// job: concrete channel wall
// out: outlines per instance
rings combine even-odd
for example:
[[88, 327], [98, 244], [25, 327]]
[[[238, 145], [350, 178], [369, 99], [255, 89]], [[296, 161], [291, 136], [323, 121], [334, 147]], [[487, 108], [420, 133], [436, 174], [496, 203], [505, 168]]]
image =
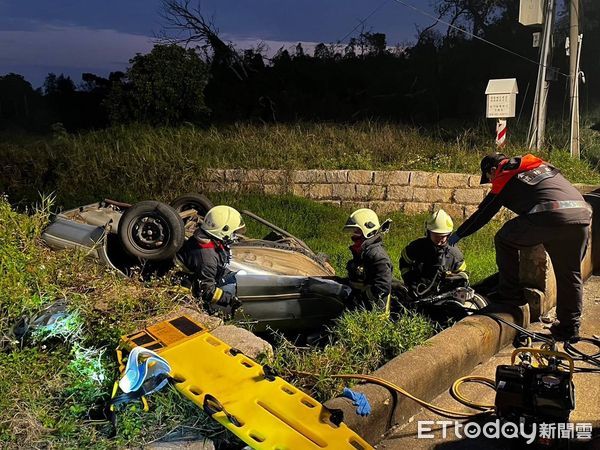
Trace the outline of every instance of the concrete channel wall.
[[[514, 339], [516, 333], [513, 329], [486, 315], [474, 315], [466, 318], [428, 340], [423, 344], [393, 359], [372, 374], [400, 386], [418, 398], [429, 402], [451, 386], [455, 380], [470, 373], [477, 365], [486, 361]], [[393, 426], [405, 423], [422, 408], [409, 398], [373, 384], [362, 384], [354, 389], [365, 394], [373, 406], [371, 416], [362, 417], [355, 414], [355, 408], [348, 399], [335, 398], [325, 403], [328, 408], [343, 410], [345, 423], [375, 446]], [[521, 279], [526, 288], [526, 294], [529, 304], [521, 308], [495, 304], [489, 306], [486, 312], [495, 314], [511, 322], [525, 327], [556, 305], [556, 283], [551, 262], [543, 247], [538, 246], [521, 253]], [[582, 266], [582, 275], [585, 280], [595, 271], [600, 271], [600, 194], [586, 195], [586, 200], [593, 206], [594, 212], [588, 248]]]
[[[480, 175], [453, 173], [437, 173], [418, 171], [330, 170], [278, 170], [256, 169], [209, 169], [202, 176], [197, 189], [207, 192], [236, 191], [250, 191], [276, 195], [283, 194], [292, 194], [337, 206], [360, 207], [369, 207], [380, 213], [399, 211], [409, 214], [427, 213], [441, 207], [458, 220], [471, 214], [489, 191], [489, 185], [483, 186], [479, 185]], [[589, 191], [594, 187], [582, 186], [583, 191]]]

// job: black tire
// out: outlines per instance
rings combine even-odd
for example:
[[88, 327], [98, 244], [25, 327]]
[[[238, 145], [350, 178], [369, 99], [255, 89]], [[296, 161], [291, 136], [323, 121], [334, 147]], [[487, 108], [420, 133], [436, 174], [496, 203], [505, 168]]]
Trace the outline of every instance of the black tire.
[[122, 216], [119, 223], [118, 234], [122, 244], [126, 251], [133, 256], [151, 261], [165, 260], [173, 257], [183, 244], [185, 239], [185, 230], [183, 221], [177, 212], [169, 205], [155, 201], [142, 201], [128, 208]]
[[195, 209], [201, 217], [204, 217], [209, 210], [214, 206], [212, 202], [205, 196], [201, 194], [195, 193], [188, 193], [174, 199], [170, 204], [173, 209], [177, 212], [180, 213], [191, 209]]
[[470, 310], [480, 310], [486, 307], [489, 303], [486, 298], [476, 293], [475, 293], [472, 299], [465, 302], [465, 308], [469, 309]]

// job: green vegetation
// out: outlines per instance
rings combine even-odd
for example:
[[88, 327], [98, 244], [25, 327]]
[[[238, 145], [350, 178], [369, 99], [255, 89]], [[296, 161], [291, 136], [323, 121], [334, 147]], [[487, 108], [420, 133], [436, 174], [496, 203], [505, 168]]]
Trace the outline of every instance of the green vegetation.
[[[9, 194], [11, 201], [35, 200], [40, 192], [56, 192], [60, 203], [70, 207], [105, 197], [128, 201], [151, 198], [168, 199], [197, 188], [208, 168], [253, 168], [290, 169], [320, 168], [341, 169], [383, 169], [478, 173], [481, 156], [494, 150], [492, 133], [486, 128], [462, 130], [421, 130], [405, 126], [371, 122], [350, 125], [332, 124], [261, 125], [242, 124], [206, 129], [191, 126], [156, 128], [141, 125], [113, 128], [79, 134], [68, 134], [58, 129], [52, 138], [6, 138], [0, 144], [0, 191]], [[568, 130], [550, 126], [549, 151], [544, 151], [539, 155], [556, 164], [572, 182], [600, 183], [600, 176], [596, 170], [600, 159], [600, 133], [584, 127], [582, 141], [583, 161], [573, 160], [562, 150], [568, 140]], [[517, 130], [508, 137], [507, 154], [522, 154], [526, 148], [523, 130]]]
[[[53, 252], [41, 245], [38, 235], [48, 218], [49, 202], [45, 201], [39, 210], [29, 215], [16, 213], [3, 198], [0, 205], [0, 336], [4, 336], [0, 344], [0, 444], [2, 448], [40, 447], [79, 448], [83, 447], [106, 448], [138, 446], [159, 438], [172, 430], [191, 429], [209, 436], [226, 437], [224, 430], [171, 388], [150, 397], [151, 413], [143, 413], [138, 404], [124, 409], [118, 416], [117, 435], [109, 440], [110, 426], [106, 423], [93, 423], [86, 419], [88, 410], [109, 396], [117, 371], [113, 350], [121, 335], [142, 327], [147, 318], [166, 313], [179, 306], [195, 307], [194, 299], [173, 292], [167, 281], [157, 280], [147, 283], [122, 277], [86, 260], [83, 254], [71, 251]], [[369, 372], [392, 357], [423, 341], [434, 332], [431, 324], [420, 315], [406, 314], [395, 324], [382, 320], [378, 313], [356, 312], [342, 316], [332, 327], [332, 341], [322, 349], [310, 351], [295, 348], [282, 340], [271, 363], [286, 378], [323, 400], [339, 392], [341, 385], [327, 378], [330, 374], [342, 372]], [[334, 267], [342, 273], [348, 253], [348, 235], [340, 231], [349, 211], [291, 197], [276, 198], [249, 195], [236, 198], [233, 206], [250, 209], [306, 240], [317, 251], [329, 253]], [[20, 317], [33, 315], [59, 298], [66, 298], [71, 316], [48, 341], [48, 333], [39, 332], [37, 345], [29, 340], [22, 346], [10, 338], [10, 328]], [[490, 228], [464, 242], [474, 279], [480, 279], [494, 271], [491, 232]], [[385, 238], [393, 260], [397, 261], [402, 245], [422, 233], [423, 217], [411, 217], [395, 214], [393, 229]], [[295, 376], [293, 371], [317, 372], [318, 379]], [[214, 201], [233, 200], [233, 194], [220, 194]], [[261, 233], [261, 228], [249, 224], [250, 234]]]
[[330, 343], [321, 349], [311, 349], [295, 347], [283, 338], [278, 343], [274, 361], [270, 363], [279, 373], [285, 374], [287, 379], [295, 385], [306, 390], [310, 390], [317, 399], [324, 401], [342, 390], [349, 382], [331, 378], [334, 374], [368, 374], [399, 354], [421, 343], [434, 334], [435, 327], [423, 316], [408, 311], [395, 322], [389, 321], [379, 312], [353, 311], [345, 314], [337, 320], [331, 330]]

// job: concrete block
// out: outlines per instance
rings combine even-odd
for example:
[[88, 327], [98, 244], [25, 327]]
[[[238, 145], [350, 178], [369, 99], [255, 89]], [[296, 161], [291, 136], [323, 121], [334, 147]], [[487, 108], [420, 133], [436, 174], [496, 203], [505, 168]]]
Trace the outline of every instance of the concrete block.
[[374, 176], [374, 172], [366, 170], [351, 170], [348, 174], [348, 182], [353, 183], [365, 184], [369, 184], [373, 182]]
[[255, 359], [261, 355], [265, 355], [269, 357], [273, 355], [273, 349], [271, 345], [263, 339], [256, 336], [250, 331], [231, 325], [223, 325], [216, 328], [212, 331], [212, 334], [219, 339], [220, 339], [230, 346], [240, 350], [249, 357]]
[[264, 184], [269, 184], [288, 183], [290, 172], [283, 170], [263, 170], [261, 176], [261, 182]]
[[453, 220], [462, 219], [464, 216], [464, 206], [459, 204], [445, 203], [435, 203], [433, 207], [434, 212], [436, 210], [442, 209], [446, 212], [451, 216]]
[[203, 192], [207, 193], [234, 192], [239, 191], [240, 187], [240, 183], [231, 181], [231, 182], [222, 183], [220, 182], [206, 182], [202, 184]]
[[452, 199], [453, 189], [431, 188], [414, 188], [414, 195], [413, 199], [417, 202], [427, 202], [432, 203], [437, 202], [446, 203], [450, 203]]
[[[373, 201], [369, 203], [369, 208], [373, 209], [377, 214], [385, 214], [399, 212], [403, 211], [403, 205], [401, 202], [387, 201]], [[380, 220], [384, 220], [381, 218], [380, 216]]]
[[370, 204], [369, 202], [359, 201], [342, 201], [340, 202], [340, 206], [344, 208], [355, 209], [366, 208], [370, 208]]
[[392, 200], [408, 201], [412, 201], [414, 197], [414, 188], [410, 186], [400, 186], [390, 185], [387, 189], [387, 199]]
[[293, 195], [299, 196], [312, 199], [332, 199], [332, 184], [293, 184], [292, 191]]
[[298, 183], [326, 183], [326, 171], [313, 169], [311, 170], [304, 170], [294, 171], [292, 174], [292, 178], [293, 182]]
[[336, 184], [330, 185], [332, 190], [331, 197], [336, 199], [347, 200], [356, 198], [356, 189], [354, 184]]
[[262, 183], [258, 182], [242, 182], [244, 183], [240, 183], [240, 191], [242, 192], [263, 193], [264, 191], [264, 186]]
[[210, 182], [225, 182], [225, 169], [214, 169], [210, 168], [203, 171], [201, 177], [203, 181]]
[[469, 182], [469, 175], [465, 174], [453, 173], [440, 173], [438, 179], [438, 186], [446, 188], [454, 188], [467, 187]]
[[304, 184], [296, 183], [292, 185], [292, 194], [296, 196], [303, 197], [308, 197], [309, 195], [310, 188], [311, 184]]
[[349, 171], [347, 170], [330, 170], [325, 172], [325, 178], [328, 183], [346, 183], [348, 180], [348, 175]]
[[339, 207], [341, 206], [341, 201], [337, 200], [317, 200], [318, 203], [324, 204], [332, 206]]
[[245, 179], [244, 174], [244, 170], [242, 169], [226, 169], [224, 175], [225, 173], [225, 180], [229, 182], [232, 181], [242, 181]]
[[552, 307], [548, 303], [549, 300], [547, 300], [543, 292], [537, 289], [529, 288], [523, 288], [523, 295], [529, 306], [531, 317], [536, 321], [540, 317], [546, 314]]
[[465, 218], [467, 218], [471, 215], [477, 210], [477, 206], [473, 205], [465, 205], [464, 208], [464, 212]]
[[456, 203], [467, 204], [471, 204], [478, 205], [483, 200], [484, 196], [484, 191], [481, 189], [454, 189], [453, 200]]
[[287, 193], [291, 190], [290, 189], [289, 185], [283, 184], [265, 184], [264, 187], [264, 193], [270, 195], [282, 195]]
[[385, 198], [386, 190], [385, 186], [370, 185], [358, 184], [354, 187], [356, 187], [356, 198], [362, 200], [381, 200]]
[[403, 212], [406, 214], [413, 215], [417, 214], [428, 213], [432, 211], [433, 203], [426, 203], [406, 202], [404, 206]]
[[483, 186], [480, 184], [481, 175], [470, 175], [469, 178], [468, 185], [471, 187], [479, 187]]
[[574, 185], [582, 195], [587, 194], [600, 188], [600, 186], [596, 185], [592, 185], [586, 184], [576, 183]]
[[331, 199], [333, 195], [333, 191], [332, 189], [333, 185], [329, 184], [314, 184], [310, 186], [308, 194], [308, 198], [315, 199]]
[[410, 182], [410, 186], [423, 187], [437, 187], [438, 183], [438, 174], [436, 173], [428, 172], [416, 171], [411, 173]]
[[381, 185], [409, 185], [411, 172], [409, 171], [374, 171], [374, 184]]

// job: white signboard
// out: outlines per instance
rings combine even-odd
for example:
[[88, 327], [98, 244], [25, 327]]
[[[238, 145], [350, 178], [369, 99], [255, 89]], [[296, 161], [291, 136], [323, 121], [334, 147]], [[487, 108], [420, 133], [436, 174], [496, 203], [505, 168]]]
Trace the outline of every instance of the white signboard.
[[515, 116], [515, 101], [511, 101], [515, 96], [511, 94], [491, 94], [487, 96], [487, 111], [486, 118], [507, 118]]
[[518, 92], [518, 87], [516, 79], [512, 78], [508, 79], [495, 79], [489, 80], [485, 91], [486, 97], [486, 118], [500, 118], [504, 119], [516, 116], [515, 115], [516, 107], [516, 95]]

